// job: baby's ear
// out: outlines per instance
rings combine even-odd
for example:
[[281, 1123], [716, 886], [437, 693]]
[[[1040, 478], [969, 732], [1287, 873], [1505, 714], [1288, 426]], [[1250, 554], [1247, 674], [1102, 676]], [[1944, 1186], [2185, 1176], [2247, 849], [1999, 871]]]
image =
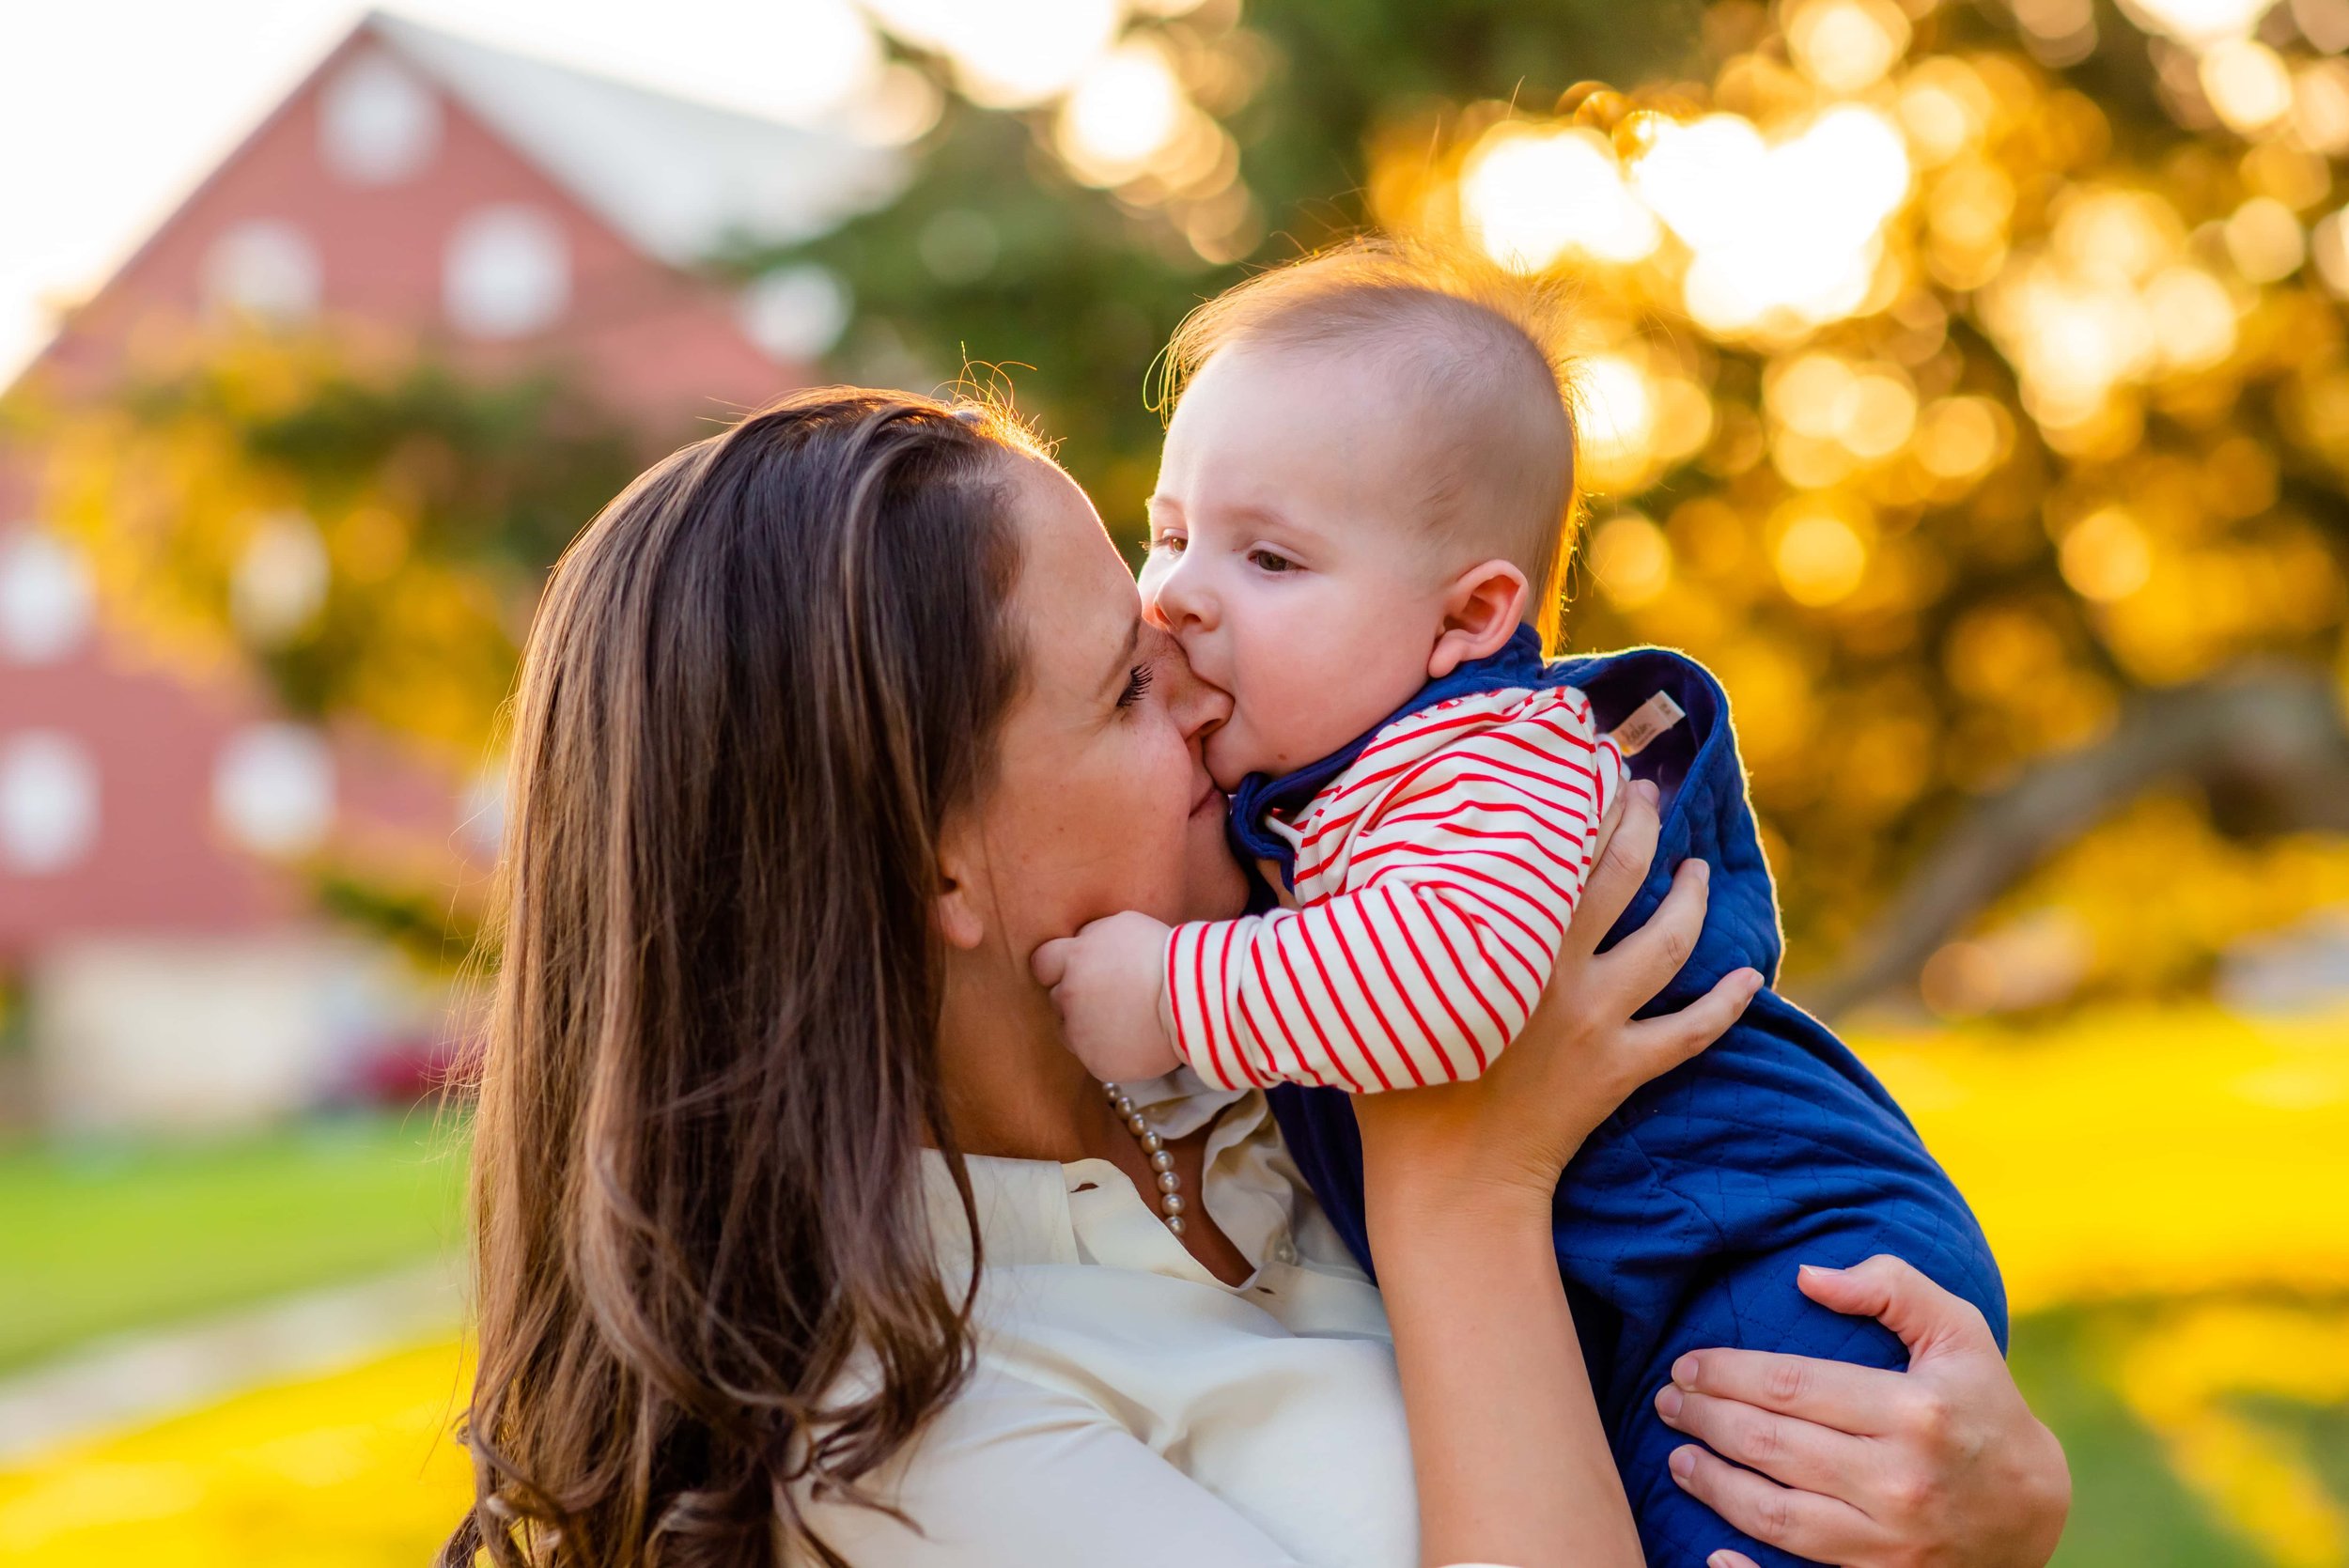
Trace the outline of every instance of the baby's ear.
[[1497, 653], [1509, 640], [1521, 622], [1531, 590], [1524, 573], [1509, 561], [1495, 559], [1482, 562], [1455, 577], [1446, 591], [1444, 618], [1428, 662], [1427, 678], [1439, 679], [1464, 663]]

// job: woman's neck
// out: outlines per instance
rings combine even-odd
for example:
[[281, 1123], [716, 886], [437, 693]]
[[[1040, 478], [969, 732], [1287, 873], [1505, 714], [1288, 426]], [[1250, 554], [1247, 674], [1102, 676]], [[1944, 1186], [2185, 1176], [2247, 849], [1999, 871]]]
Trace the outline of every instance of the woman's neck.
[[1113, 1157], [1130, 1138], [1108, 1106], [1097, 1082], [1062, 1043], [1058, 1021], [1044, 992], [1009, 965], [975, 954], [949, 965], [939, 1035], [941, 1066], [957, 1140], [966, 1154], [1061, 1161]]
[[[1141, 1145], [1116, 1114], [1095, 1079], [1063, 1043], [1058, 1021], [1046, 994], [1009, 964], [982, 965], [976, 955], [959, 955], [949, 963], [939, 1041], [947, 1103], [963, 1154], [1063, 1162], [1097, 1157], [1117, 1166], [1145, 1197], [1155, 1200], [1157, 1175]], [[1204, 1204], [1206, 1128], [1169, 1142], [1181, 1189], [1192, 1198], [1182, 1243], [1204, 1266], [1228, 1285], [1245, 1282], [1253, 1267], [1217, 1226]]]

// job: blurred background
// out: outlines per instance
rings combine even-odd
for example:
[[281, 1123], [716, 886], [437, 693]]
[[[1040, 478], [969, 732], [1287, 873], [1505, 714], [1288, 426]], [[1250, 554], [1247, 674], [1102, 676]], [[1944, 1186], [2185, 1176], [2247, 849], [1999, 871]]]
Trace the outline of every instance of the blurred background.
[[2009, 1273], [2017, 1374], [2072, 1452], [2079, 1498], [2061, 1563], [2334, 1565], [2349, 1561], [2349, 0], [431, 0], [365, 15], [340, 0], [33, 0], [0, 22], [0, 1559], [20, 1564], [417, 1564], [450, 1527], [470, 1482], [444, 1432], [461, 1404], [461, 1111], [432, 1092], [469, 1037], [459, 982], [497, 840], [497, 717], [545, 570], [564, 543], [643, 461], [790, 387], [822, 380], [1007, 386], [1131, 546], [1160, 434], [1146, 396], [1155, 351], [1188, 307], [1243, 273], [1368, 223], [1434, 231], [1576, 282], [1588, 520], [1569, 624], [1575, 647], [1671, 643], [1713, 664], [1731, 689], [1790, 929], [1787, 989], [1848, 1030], [1977, 1205]]

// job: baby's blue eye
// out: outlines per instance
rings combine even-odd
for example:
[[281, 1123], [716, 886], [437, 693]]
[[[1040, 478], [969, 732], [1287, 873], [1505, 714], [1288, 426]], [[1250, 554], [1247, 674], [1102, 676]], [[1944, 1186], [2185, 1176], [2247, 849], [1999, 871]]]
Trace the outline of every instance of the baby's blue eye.
[[1282, 573], [1296, 569], [1295, 564], [1287, 558], [1268, 550], [1258, 549], [1250, 552], [1249, 561], [1260, 569], [1269, 573]]

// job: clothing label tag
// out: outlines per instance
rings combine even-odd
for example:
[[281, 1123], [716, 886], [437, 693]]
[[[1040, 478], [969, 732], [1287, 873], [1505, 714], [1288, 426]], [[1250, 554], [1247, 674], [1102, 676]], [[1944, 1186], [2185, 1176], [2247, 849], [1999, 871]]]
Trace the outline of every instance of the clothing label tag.
[[1610, 734], [1620, 753], [1626, 757], [1635, 755], [1666, 730], [1686, 718], [1685, 712], [1670, 695], [1659, 690], [1625, 719]]

